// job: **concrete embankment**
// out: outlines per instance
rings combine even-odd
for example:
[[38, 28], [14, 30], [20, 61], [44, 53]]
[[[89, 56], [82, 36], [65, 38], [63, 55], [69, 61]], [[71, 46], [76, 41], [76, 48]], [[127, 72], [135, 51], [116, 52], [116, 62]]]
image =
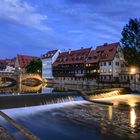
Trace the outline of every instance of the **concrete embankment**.
[[[32, 133], [25, 128], [19, 124], [14, 120], [7, 115], [1, 111], [0, 110], [0, 115], [10, 123], [18, 129], [26, 136], [31, 140], [39, 140], [39, 138], [37, 137]], [[8, 139], [4, 139], [7, 140], [8, 140]], [[4, 140], [3, 138], [2, 140]], [[13, 139], [11, 139], [11, 140], [12, 140]], [[9, 139], [9, 140], [10, 140], [10, 139]]]
[[15, 140], [15, 138], [2, 126], [0, 126], [0, 140]]

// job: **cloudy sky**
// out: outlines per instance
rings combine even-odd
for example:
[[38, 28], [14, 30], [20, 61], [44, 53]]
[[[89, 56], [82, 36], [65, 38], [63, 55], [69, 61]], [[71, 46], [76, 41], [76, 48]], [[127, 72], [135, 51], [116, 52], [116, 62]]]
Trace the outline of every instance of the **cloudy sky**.
[[116, 42], [120, 40], [121, 34], [123, 27], [129, 20], [129, 18], [139, 18], [140, 12], [140, 0], [0, 0], [0, 58], [12, 57], [18, 54], [36, 55], [38, 56], [45, 52], [49, 50], [60, 48], [62, 51], [70, 49], [77, 49], [83, 47], [88, 47], [100, 45], [107, 42], [107, 43]]

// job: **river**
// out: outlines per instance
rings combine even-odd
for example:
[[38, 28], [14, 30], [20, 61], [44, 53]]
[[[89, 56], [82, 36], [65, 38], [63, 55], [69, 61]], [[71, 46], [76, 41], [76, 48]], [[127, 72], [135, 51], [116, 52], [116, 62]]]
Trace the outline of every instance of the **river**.
[[[68, 140], [111, 140], [136, 139], [140, 139], [140, 122], [139, 124], [140, 116], [140, 96], [136, 94], [126, 94], [122, 95], [107, 96], [100, 99], [96, 99], [93, 95], [88, 97], [92, 100], [100, 100], [110, 102], [114, 104], [113, 106], [109, 106], [105, 105], [97, 104], [85, 101], [81, 98], [77, 98], [73, 100], [70, 98], [63, 102], [61, 101], [48, 104], [25, 107], [7, 109], [1, 110], [20, 124], [26, 128], [42, 140], [57, 140], [55, 139]], [[70, 86], [48, 85], [43, 87], [33, 94], [40, 94], [41, 92], [46, 94], [51, 92], [62, 91], [68, 92], [69, 88], [79, 89], [79, 88], [91, 90], [95, 89], [95, 87]], [[0, 116], [0, 124], [5, 126], [13, 135], [16, 139], [23, 140], [28, 140], [25, 136], [4, 119]], [[22, 93], [16, 92], [12, 94], [24, 94]]]

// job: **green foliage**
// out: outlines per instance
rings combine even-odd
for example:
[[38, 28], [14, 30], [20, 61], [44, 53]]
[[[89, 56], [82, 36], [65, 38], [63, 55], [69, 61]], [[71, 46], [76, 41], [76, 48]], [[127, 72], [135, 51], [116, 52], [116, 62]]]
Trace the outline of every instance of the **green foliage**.
[[140, 57], [140, 19], [130, 19], [128, 24], [126, 24], [124, 28], [123, 28], [121, 41], [123, 48], [124, 56], [126, 60], [128, 63], [128, 65], [133, 65], [140, 66], [140, 61], [139, 63]]
[[35, 59], [37, 60], [32, 60], [28, 66], [26, 68], [26, 72], [29, 73], [37, 73], [41, 74], [42, 70], [42, 63], [40, 59]]

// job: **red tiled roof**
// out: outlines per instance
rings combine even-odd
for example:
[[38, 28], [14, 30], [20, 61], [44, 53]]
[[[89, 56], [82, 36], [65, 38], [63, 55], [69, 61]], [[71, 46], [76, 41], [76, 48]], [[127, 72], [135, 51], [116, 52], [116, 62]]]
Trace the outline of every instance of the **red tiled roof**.
[[92, 50], [86, 62], [89, 63], [97, 63], [99, 60], [99, 54], [94, 50]]
[[105, 44], [101, 46], [97, 46], [96, 50], [92, 50], [90, 54], [88, 60], [87, 58], [87, 63], [96, 63], [100, 61], [112, 61], [113, 60], [116, 53], [117, 48], [120, 44], [117, 42], [118, 43], [106, 44]]
[[80, 63], [84, 63], [87, 58], [88, 57], [91, 50], [91, 48], [86, 48], [84, 49], [83, 49], [71, 51], [61, 53], [56, 60], [53, 65], [56, 66], [60, 64], [69, 64]]
[[58, 50], [52, 50], [54, 51], [49, 51], [45, 54], [43, 54], [42, 59], [48, 58], [52, 58]]
[[22, 68], [26, 68], [27, 64], [28, 66], [29, 64], [31, 61], [31, 60], [38, 59], [40, 58], [33, 56], [17, 55], [17, 58], [19, 63], [19, 67]]

